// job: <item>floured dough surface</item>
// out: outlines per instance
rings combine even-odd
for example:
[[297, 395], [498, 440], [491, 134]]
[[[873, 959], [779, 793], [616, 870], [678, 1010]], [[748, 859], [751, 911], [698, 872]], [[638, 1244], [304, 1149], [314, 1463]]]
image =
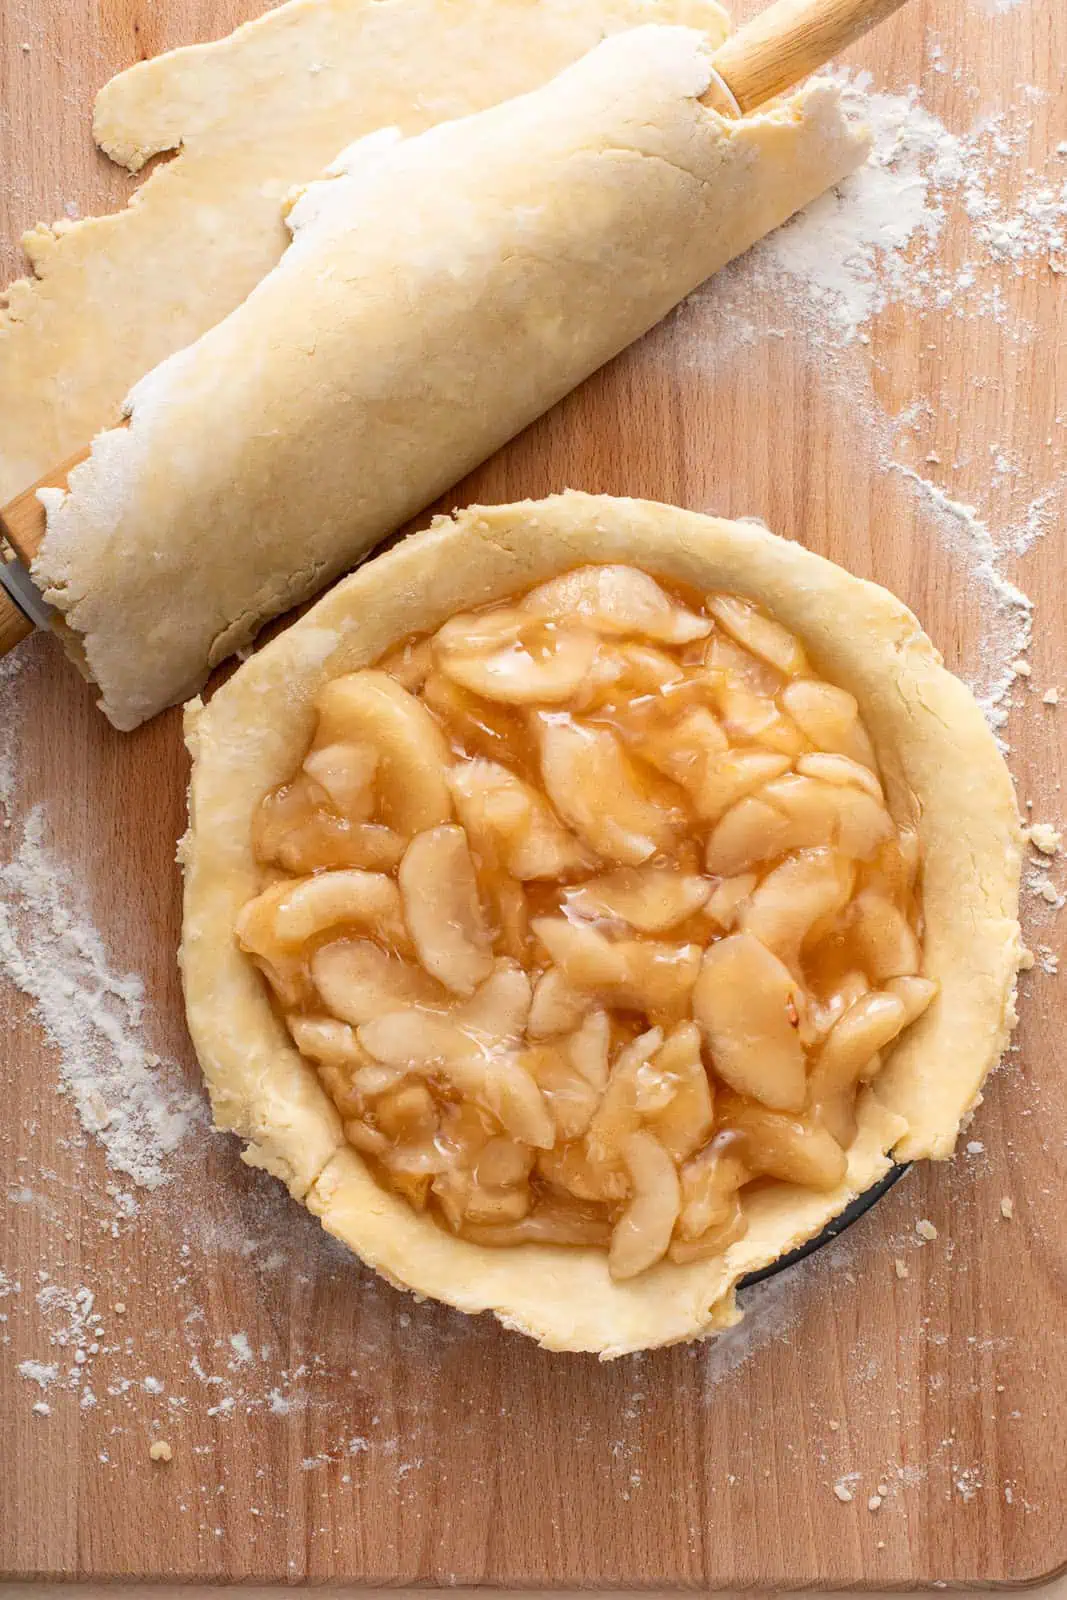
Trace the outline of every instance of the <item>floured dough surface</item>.
[[180, 149], [179, 156], [152, 174], [131, 205], [112, 216], [34, 228], [24, 242], [35, 277], [13, 283], [0, 323], [0, 502], [7, 501], [116, 420], [128, 388], [158, 362], [195, 339], [240, 303], [286, 249], [283, 202], [291, 186], [311, 181], [345, 145], [374, 129], [395, 123], [407, 134], [483, 108], [542, 83], [610, 33], [649, 21], [691, 24], [717, 43], [728, 31], [724, 12], [711, 0], [292, 0], [223, 40], [178, 50], [133, 67], [112, 80], [98, 97], [93, 131], [103, 151], [135, 172], [154, 154]]
[[210, 668], [252, 640], [263, 622], [313, 594], [653, 325], [704, 280], [857, 165], [867, 153], [866, 133], [845, 116], [836, 87], [818, 78], [765, 114], [728, 122], [700, 102], [712, 74], [707, 37], [691, 28], [651, 26], [612, 36], [534, 92], [410, 138], [383, 129], [352, 146], [292, 207], [293, 245], [232, 315], [140, 380], [128, 398], [129, 426], [98, 435], [91, 456], [72, 472], [67, 495], [49, 490], [48, 531], [33, 570], [46, 596], [78, 634], [106, 715], [126, 730], [199, 687]]
[[[336, 587], [303, 618], [249, 661], [208, 705], [190, 707], [187, 732], [193, 756], [182, 959], [190, 1029], [211, 1093], [216, 1123], [249, 1141], [246, 1159], [273, 1172], [340, 1238], [392, 1281], [472, 1312], [488, 1309], [553, 1349], [594, 1350], [606, 1356], [704, 1334], [730, 1320], [734, 1284], [815, 1234], [896, 1160], [946, 1157], [1008, 1039], [1013, 1017], [1012, 990], [1022, 953], [1017, 919], [1021, 837], [1010, 777], [971, 692], [947, 672], [913, 615], [890, 594], [756, 525], [732, 523], [646, 502], [568, 493], [542, 502], [469, 509], [413, 537]], [[612, 1283], [603, 1251], [531, 1245], [489, 1250], [447, 1234], [380, 1186], [343, 1135], [340, 1117], [270, 1003], [261, 974], [233, 937], [240, 910], [263, 885], [252, 842], [253, 819], [264, 796], [288, 779], [307, 749], [316, 725], [315, 698], [328, 681], [373, 664], [406, 637], [436, 629], [456, 613], [521, 593], [536, 583], [590, 561], [631, 563], [660, 578], [703, 592], [720, 589], [752, 600], [797, 635], [819, 673], [854, 696], [871, 737], [893, 815], [917, 815], [923, 865], [924, 973], [939, 985], [939, 997], [898, 1045], [860, 1108], [859, 1129], [841, 1186], [825, 1195], [775, 1183], [752, 1197], [746, 1233], [721, 1258], [682, 1266], [663, 1262], [634, 1280]]]

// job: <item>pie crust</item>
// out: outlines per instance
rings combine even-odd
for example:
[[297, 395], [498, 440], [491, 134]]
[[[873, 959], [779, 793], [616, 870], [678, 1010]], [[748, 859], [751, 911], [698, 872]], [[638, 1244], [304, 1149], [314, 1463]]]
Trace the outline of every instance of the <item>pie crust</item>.
[[[753, 523], [731, 523], [663, 505], [569, 492], [544, 501], [466, 510], [415, 535], [335, 587], [308, 614], [243, 666], [206, 706], [194, 700], [186, 715], [193, 762], [189, 828], [181, 851], [186, 877], [182, 962], [190, 1030], [206, 1077], [217, 1125], [246, 1139], [245, 1160], [280, 1177], [328, 1229], [391, 1282], [473, 1313], [486, 1310], [550, 1348], [612, 1356], [707, 1334], [736, 1320], [732, 1294], [738, 1281], [814, 1235], [899, 1160], [946, 1158], [1014, 1024], [1013, 985], [1023, 952], [1017, 918], [1022, 839], [1010, 777], [971, 692], [947, 671], [913, 615], [891, 594]], [[923, 859], [924, 973], [941, 985], [935, 1004], [908, 1031], [859, 1105], [859, 1129], [841, 1188], [827, 1195], [780, 1183], [744, 1195], [747, 1232], [720, 1257], [683, 1266], [664, 1261], [630, 1282], [612, 1282], [603, 1250], [533, 1245], [487, 1249], [451, 1236], [378, 1184], [344, 1136], [335, 1108], [273, 1009], [259, 971], [236, 944], [234, 921], [263, 878], [250, 844], [253, 815], [261, 799], [297, 769], [314, 729], [313, 696], [332, 678], [372, 664], [401, 639], [437, 628], [455, 613], [518, 594], [549, 577], [586, 562], [624, 562], [695, 590], [724, 590], [756, 601], [802, 640], [821, 676], [854, 694], [877, 754], [891, 812], [917, 818]]]

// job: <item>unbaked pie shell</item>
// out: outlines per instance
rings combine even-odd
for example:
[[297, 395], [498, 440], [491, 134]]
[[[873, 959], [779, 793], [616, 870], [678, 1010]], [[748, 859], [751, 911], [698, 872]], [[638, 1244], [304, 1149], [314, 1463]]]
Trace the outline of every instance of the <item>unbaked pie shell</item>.
[[[280, 1177], [326, 1228], [393, 1283], [473, 1313], [487, 1310], [552, 1349], [615, 1355], [708, 1334], [733, 1322], [736, 1282], [815, 1235], [896, 1161], [948, 1157], [1014, 1022], [1013, 988], [1023, 951], [1017, 917], [1022, 837], [1010, 776], [971, 692], [947, 671], [913, 615], [891, 594], [753, 523], [729, 522], [654, 503], [568, 492], [543, 501], [469, 508], [408, 539], [346, 579], [240, 669], [206, 707], [197, 699], [187, 709], [187, 739], [193, 758], [189, 829], [184, 841], [185, 911], [181, 957], [189, 1027], [208, 1084], [216, 1126], [246, 1139], [245, 1160]], [[612, 1282], [604, 1250], [540, 1245], [485, 1248], [454, 1237], [381, 1186], [345, 1139], [336, 1109], [272, 1008], [263, 978], [233, 936], [236, 916], [263, 881], [250, 844], [253, 815], [262, 797], [298, 768], [314, 730], [313, 697], [328, 679], [370, 665], [406, 636], [434, 630], [455, 613], [511, 596], [557, 573], [590, 562], [621, 561], [701, 591], [729, 591], [755, 600], [802, 639], [820, 675], [855, 695], [878, 756], [891, 812], [917, 818], [923, 854], [924, 974], [939, 981], [940, 996], [908, 1032], [858, 1106], [859, 1129], [841, 1188], [827, 1195], [780, 1182], [743, 1195], [748, 1231], [719, 1258], [681, 1266], [664, 1262], [629, 1282]]]

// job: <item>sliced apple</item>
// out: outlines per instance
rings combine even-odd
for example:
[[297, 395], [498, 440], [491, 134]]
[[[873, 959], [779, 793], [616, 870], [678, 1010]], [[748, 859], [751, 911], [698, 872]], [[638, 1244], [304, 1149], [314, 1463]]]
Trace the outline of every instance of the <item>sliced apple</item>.
[[291, 1035], [300, 1053], [314, 1061], [332, 1066], [342, 1066], [354, 1070], [365, 1066], [370, 1059], [359, 1043], [355, 1030], [352, 1026], [333, 1017], [294, 1015], [287, 1019]]
[[652, 1059], [652, 1068], [674, 1085], [674, 1093], [664, 1108], [645, 1119], [647, 1124], [676, 1163], [682, 1163], [704, 1144], [711, 1133], [714, 1119], [714, 1105], [711, 1085], [702, 1060], [700, 1031], [693, 1022], [683, 1022], [674, 1029]]
[[456, 994], [469, 995], [487, 977], [493, 966], [492, 944], [478, 892], [476, 874], [463, 828], [447, 823], [419, 834], [412, 840], [399, 866], [398, 879], [406, 923], [423, 969]]
[[637, 569], [623, 565], [586, 566], [545, 582], [525, 597], [521, 604], [522, 611], [537, 617], [565, 620], [577, 617], [600, 633], [619, 636], [636, 635], [662, 643], [678, 645], [708, 636], [712, 624], [674, 602], [654, 579]]
[[535, 984], [528, 1024], [528, 1034], [531, 1039], [540, 1039], [570, 1033], [580, 1027], [583, 1019], [595, 1003], [589, 992], [574, 987], [560, 968], [551, 965], [541, 975]]
[[608, 1080], [610, 1039], [610, 1018], [604, 1010], [595, 1010], [588, 1014], [566, 1042], [567, 1055], [573, 1067], [596, 1090], [603, 1090]]
[[738, 1191], [751, 1176], [740, 1157], [740, 1137], [735, 1134], [720, 1134], [684, 1164], [680, 1173], [682, 1200], [678, 1231], [682, 1241], [693, 1241], [718, 1232], [734, 1218], [738, 1204]]
[[620, 869], [588, 880], [565, 894], [565, 904], [570, 911], [588, 919], [615, 918], [644, 933], [663, 932], [684, 921], [702, 908], [711, 893], [712, 885], [705, 877], [678, 871], [671, 867], [647, 865]]
[[600, 1099], [599, 1093], [571, 1062], [566, 1051], [556, 1044], [541, 1044], [522, 1051], [520, 1062], [540, 1089], [555, 1122], [558, 1139], [567, 1142], [580, 1138], [586, 1131]]
[[671, 844], [682, 819], [654, 799], [641, 784], [617, 736], [608, 728], [579, 723], [566, 714], [541, 713], [535, 720], [540, 742], [542, 778], [555, 810], [596, 854], [620, 864], [637, 865]]
[[806, 1091], [805, 1058], [798, 1031], [800, 991], [791, 971], [753, 935], [737, 932], [707, 949], [693, 995], [693, 1012], [709, 1048], [715, 1072], [731, 1088], [776, 1110], [798, 1111], [804, 1106]]
[[826, 783], [857, 787], [862, 789], [879, 803], [885, 803], [882, 786], [876, 774], [866, 765], [842, 754], [815, 751], [799, 756], [794, 767], [799, 775], [814, 778]]
[[622, 1141], [642, 1124], [643, 1119], [663, 1110], [675, 1095], [677, 1085], [656, 1071], [652, 1064], [653, 1058], [662, 1045], [664, 1036], [661, 1028], [653, 1028], [640, 1035], [620, 1051], [611, 1069], [607, 1085], [588, 1130], [587, 1152], [595, 1164], [616, 1166], [620, 1163]]
[[623, 1140], [622, 1155], [632, 1183], [632, 1198], [613, 1229], [609, 1254], [609, 1271], [615, 1281], [625, 1281], [645, 1271], [666, 1255], [681, 1205], [680, 1185], [674, 1162], [658, 1140], [646, 1130], [639, 1130]]
[[354, 823], [365, 823], [371, 821], [376, 803], [375, 776], [379, 760], [377, 752], [370, 744], [346, 741], [318, 748], [313, 747], [305, 759], [303, 769], [309, 778], [321, 788], [334, 810], [341, 816]]
[[810, 671], [805, 652], [798, 639], [781, 624], [767, 616], [753, 603], [738, 596], [726, 595], [712, 595], [706, 601], [708, 611], [736, 643], [771, 666], [785, 677], [797, 677]]
[[706, 844], [705, 865], [708, 873], [726, 878], [734, 878], [747, 875], [751, 868], [784, 853], [790, 848], [792, 829], [788, 818], [757, 794], [741, 799], [727, 811], [711, 831]]
[[333, 1015], [357, 1027], [389, 1012], [407, 1006], [434, 1006], [443, 1003], [445, 992], [418, 966], [388, 953], [371, 941], [346, 939], [322, 946], [310, 958], [310, 971], [314, 986], [326, 1007]]
[[849, 903], [855, 883], [855, 867], [852, 861], [827, 846], [796, 853], [769, 873], [753, 891], [739, 910], [738, 925], [742, 932], [750, 933], [791, 968], [797, 968], [801, 950], [812, 931], [827, 919], [835, 917]]
[[[266, 894], [274, 902], [267, 915], [273, 918], [273, 936], [282, 947], [296, 948], [329, 929], [346, 925], [362, 927], [394, 945], [405, 945], [407, 941], [399, 891], [393, 880], [384, 874], [351, 869], [323, 872], [283, 886], [279, 895], [277, 884]], [[265, 897], [261, 896], [243, 909], [240, 921], [254, 915]]]
[[847, 1159], [841, 1147], [824, 1126], [805, 1117], [786, 1115], [749, 1101], [725, 1097], [719, 1112], [723, 1131], [738, 1135], [741, 1158], [753, 1176], [764, 1175], [821, 1191], [834, 1190], [845, 1179]]
[[316, 702], [319, 718], [314, 744], [320, 748], [347, 741], [368, 746], [377, 754], [376, 787], [382, 821], [406, 837], [450, 821], [453, 812], [446, 777], [450, 756], [444, 734], [422, 702], [382, 671], [366, 670], [333, 679], [319, 693]]
[[351, 867], [384, 871], [397, 865], [405, 844], [399, 834], [383, 824], [357, 823], [316, 806], [313, 794], [314, 787], [307, 774], [301, 774], [295, 781], [266, 796], [257, 809], [252, 826], [253, 851], [261, 862], [275, 864], [298, 876], [326, 868]]
[[485, 654], [444, 647], [439, 635], [438, 663], [441, 671], [474, 695], [509, 705], [554, 705], [573, 699], [590, 675], [599, 645], [594, 634], [586, 629], [568, 627], [556, 629], [551, 638], [536, 645], [518, 637]]
[[874, 770], [876, 763], [869, 739], [859, 717], [858, 701], [848, 691], [827, 683], [810, 679], [799, 678], [785, 686], [780, 695], [780, 704], [813, 745], [821, 751], [840, 753]]
[[588, 850], [563, 826], [539, 792], [505, 767], [492, 761], [477, 760], [455, 765], [449, 775], [451, 789], [461, 821], [476, 844], [487, 839], [509, 873], [520, 881], [560, 879], [591, 868], [594, 862]]
[[530, 927], [572, 986], [630, 1009], [642, 1011], [652, 1020], [672, 1022], [684, 1014], [700, 967], [700, 946], [695, 944], [672, 944], [648, 940], [625, 940], [612, 943], [593, 927], [558, 916], [534, 919]]
[[870, 887], [860, 892], [850, 909], [849, 923], [859, 962], [873, 983], [882, 985], [886, 980], [912, 976], [917, 973], [921, 962], [921, 950], [915, 933], [899, 906]]

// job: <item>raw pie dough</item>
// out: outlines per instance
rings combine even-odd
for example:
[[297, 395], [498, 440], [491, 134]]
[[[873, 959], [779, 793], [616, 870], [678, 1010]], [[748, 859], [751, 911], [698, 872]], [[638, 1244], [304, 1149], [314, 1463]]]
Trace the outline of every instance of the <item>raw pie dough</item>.
[[727, 16], [713, 0], [387, 0], [290, 0], [224, 39], [168, 52], [116, 75], [97, 97], [92, 131], [101, 150], [134, 173], [160, 152], [178, 152], [148, 177], [130, 205], [110, 216], [37, 225], [22, 240], [34, 274], [10, 285], [6, 312], [0, 305], [0, 503], [5, 503], [118, 420], [125, 394], [150, 368], [197, 338], [239, 305], [280, 258], [288, 242], [282, 211], [288, 191], [317, 177], [342, 148], [374, 130], [395, 124], [411, 135], [445, 119], [466, 116], [538, 86], [610, 34], [648, 21], [697, 27], [716, 45], [727, 34]]
[[[190, 1029], [209, 1085], [216, 1123], [248, 1140], [245, 1159], [274, 1173], [341, 1239], [392, 1282], [473, 1312], [486, 1309], [553, 1349], [596, 1351], [606, 1357], [704, 1334], [733, 1320], [734, 1284], [811, 1236], [898, 1160], [947, 1157], [1011, 1031], [1013, 982], [1021, 957], [1017, 911], [1021, 837], [1010, 779], [972, 695], [947, 671], [910, 612], [891, 595], [755, 525], [730, 523], [655, 504], [569, 493], [545, 501], [467, 510], [416, 535], [342, 583], [238, 672], [206, 708], [194, 701], [187, 716], [193, 758], [182, 958]], [[876, 750], [891, 812], [917, 816], [923, 860], [924, 973], [941, 985], [938, 999], [895, 1048], [862, 1105], [844, 1183], [829, 1195], [778, 1183], [744, 1196], [748, 1230], [721, 1258], [681, 1266], [663, 1262], [628, 1282], [612, 1282], [604, 1251], [538, 1245], [485, 1249], [450, 1236], [379, 1185], [343, 1136], [337, 1113], [270, 1004], [260, 973], [237, 946], [233, 928], [243, 906], [263, 886], [250, 829], [259, 801], [298, 768], [314, 729], [313, 699], [326, 681], [374, 663], [404, 637], [435, 629], [457, 612], [521, 593], [548, 577], [588, 562], [624, 562], [702, 592], [720, 590], [752, 599], [799, 637], [821, 676], [854, 694]]]
[[295, 239], [281, 261], [230, 316], [140, 380], [126, 400], [130, 425], [98, 435], [91, 456], [71, 474], [69, 493], [45, 490], [49, 528], [33, 570], [48, 599], [64, 616], [114, 725], [128, 729], [199, 687], [211, 667], [249, 643], [264, 621], [310, 596], [659, 320], [701, 282], [855, 167], [867, 153], [867, 135], [844, 117], [837, 88], [819, 79], [765, 113], [731, 123], [699, 102], [710, 81], [709, 40], [696, 30], [650, 26], [614, 35], [536, 92], [408, 139], [385, 129], [349, 147], [329, 177], [307, 188], [289, 213]]

